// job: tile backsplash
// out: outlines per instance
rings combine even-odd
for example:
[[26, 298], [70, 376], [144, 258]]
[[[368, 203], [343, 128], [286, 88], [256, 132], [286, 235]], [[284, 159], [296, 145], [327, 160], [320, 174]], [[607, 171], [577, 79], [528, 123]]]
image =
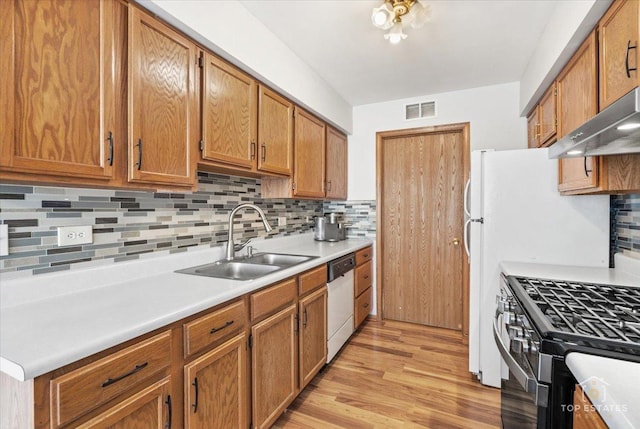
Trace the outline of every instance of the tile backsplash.
[[[202, 245], [219, 245], [227, 240], [227, 223], [229, 211], [238, 204], [245, 202], [255, 203], [263, 209], [274, 229], [272, 235], [290, 235], [311, 231], [314, 216], [322, 215], [322, 202], [284, 199], [261, 199], [260, 180], [205, 173], [198, 173], [198, 191], [191, 193], [167, 193], [0, 184], [0, 222], [9, 225], [9, 255], [0, 257], [0, 273], [21, 270], [30, 270], [35, 274], [69, 269], [73, 263], [94, 263], [116, 262], [138, 258], [141, 254], [168, 250], [174, 253], [188, 247]], [[57, 226], [92, 225], [94, 243], [64, 247], [57, 247]], [[235, 240], [267, 236], [256, 213], [250, 210], [239, 212], [235, 219], [236, 228], [242, 227], [243, 231], [236, 230]], [[286, 226], [278, 226], [278, 217], [286, 217]]]
[[360, 237], [375, 238], [376, 234], [376, 200], [358, 201], [340, 201], [324, 202], [323, 207], [324, 214], [334, 212], [341, 213], [345, 224], [347, 225], [347, 238], [353, 238]]
[[628, 195], [611, 195], [611, 254], [618, 252], [634, 257], [640, 258], [640, 194], [632, 194]]

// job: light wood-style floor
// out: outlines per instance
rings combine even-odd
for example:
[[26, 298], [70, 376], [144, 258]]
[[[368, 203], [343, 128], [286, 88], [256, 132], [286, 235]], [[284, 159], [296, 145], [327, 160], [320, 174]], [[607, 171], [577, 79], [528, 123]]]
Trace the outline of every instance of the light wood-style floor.
[[308, 428], [500, 428], [500, 390], [482, 386], [468, 371], [467, 346], [462, 344], [460, 332], [392, 321], [368, 321], [351, 339], [332, 363], [323, 370], [299, 396], [273, 427], [282, 429]]

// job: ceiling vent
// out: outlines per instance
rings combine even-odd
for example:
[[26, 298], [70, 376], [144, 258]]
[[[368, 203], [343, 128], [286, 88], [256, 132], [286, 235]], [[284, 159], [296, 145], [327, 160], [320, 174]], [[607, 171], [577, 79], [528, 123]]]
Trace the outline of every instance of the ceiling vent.
[[436, 116], [435, 101], [428, 101], [430, 102], [425, 102], [405, 105], [405, 119], [408, 120], [424, 118], [430, 118]]

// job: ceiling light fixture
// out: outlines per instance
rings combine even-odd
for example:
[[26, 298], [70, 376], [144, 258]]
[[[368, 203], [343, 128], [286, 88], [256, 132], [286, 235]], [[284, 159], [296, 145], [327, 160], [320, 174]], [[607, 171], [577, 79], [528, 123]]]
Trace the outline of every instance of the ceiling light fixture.
[[382, 5], [373, 9], [372, 14], [372, 22], [375, 27], [384, 30], [390, 30], [383, 37], [394, 45], [407, 38], [407, 34], [403, 32], [404, 26], [410, 26], [413, 28], [419, 28], [428, 20], [430, 13], [430, 7], [423, 5], [419, 0], [385, 0]]

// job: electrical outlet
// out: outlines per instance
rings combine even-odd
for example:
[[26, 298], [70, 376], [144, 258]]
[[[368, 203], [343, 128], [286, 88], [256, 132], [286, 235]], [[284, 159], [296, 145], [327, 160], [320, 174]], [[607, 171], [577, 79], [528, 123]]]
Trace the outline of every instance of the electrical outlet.
[[284, 216], [280, 216], [282, 217], [278, 217], [278, 226], [286, 226], [287, 224], [287, 218]]
[[8, 226], [7, 224], [4, 224], [0, 225], [0, 256], [4, 256], [9, 254], [8, 239]]
[[87, 225], [85, 226], [73, 226], [59, 227], [57, 228], [58, 234], [58, 247], [83, 244], [88, 244], [93, 242], [92, 231], [92, 225]]

